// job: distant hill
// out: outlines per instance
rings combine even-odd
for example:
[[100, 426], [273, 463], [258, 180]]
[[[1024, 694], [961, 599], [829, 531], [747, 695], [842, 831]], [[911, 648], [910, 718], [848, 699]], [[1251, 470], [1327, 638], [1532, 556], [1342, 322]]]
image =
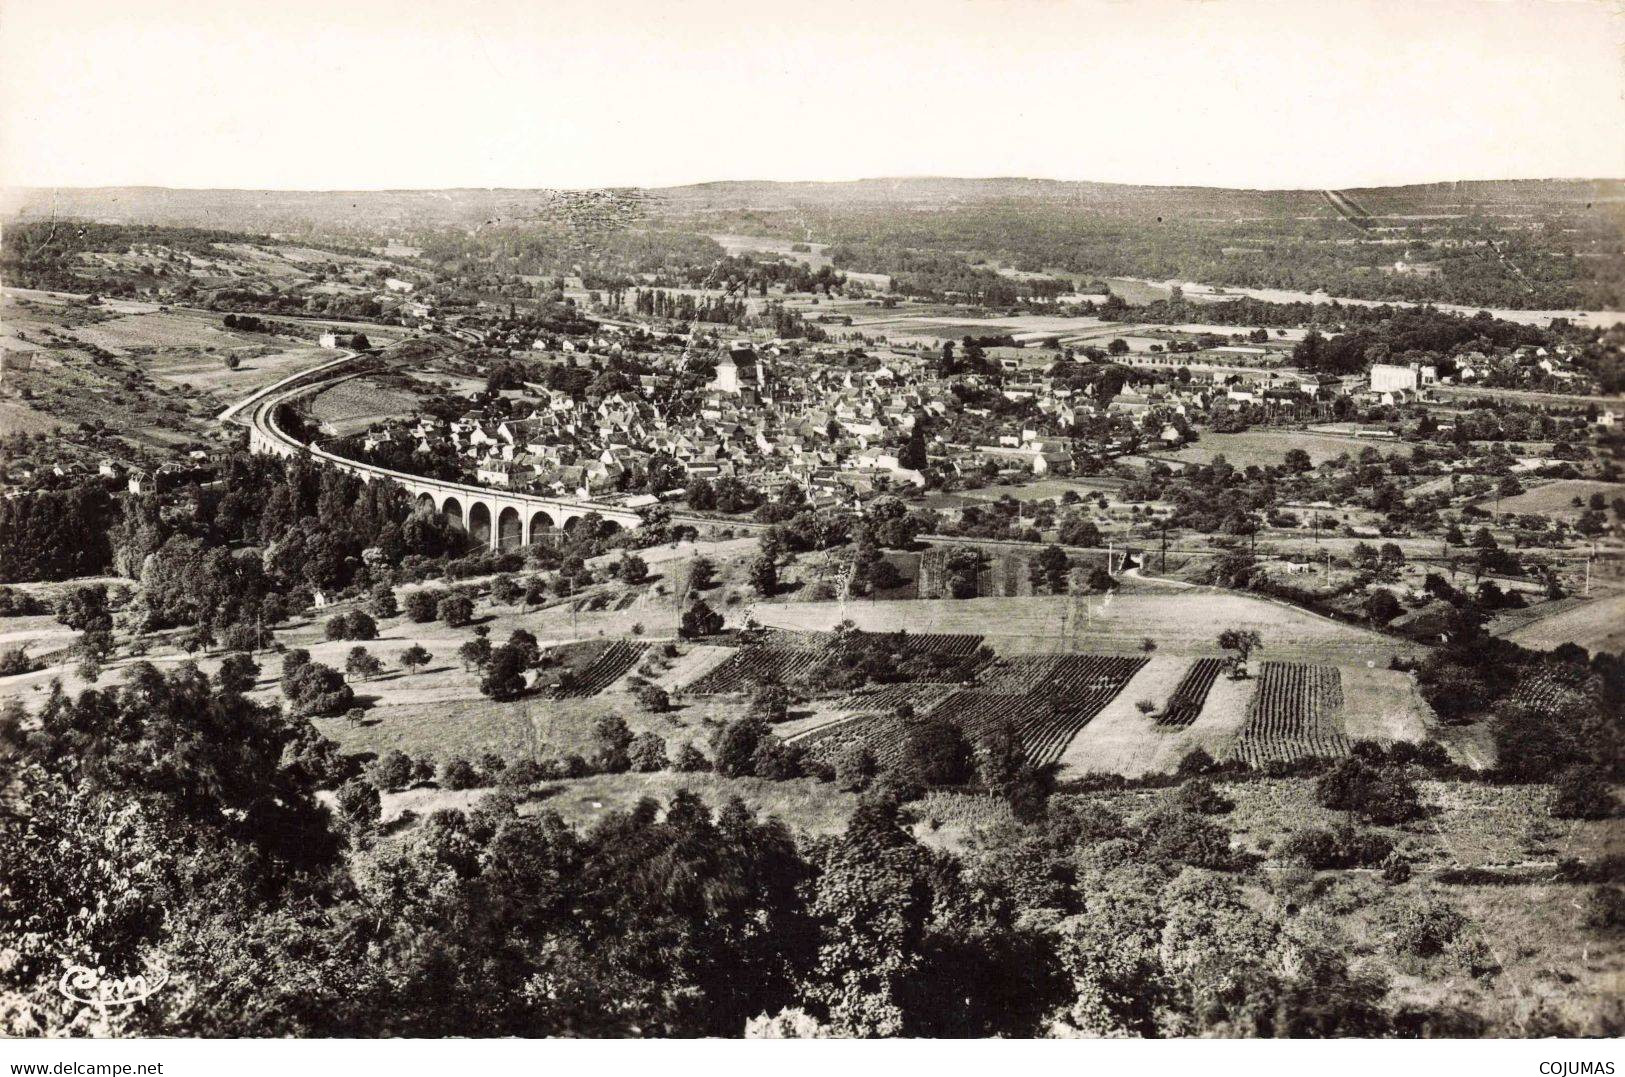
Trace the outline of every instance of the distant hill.
[[[546, 189], [478, 189], [355, 191], [253, 191], [140, 187], [15, 189], [0, 195], [0, 213], [9, 218], [55, 217], [249, 231], [376, 233], [438, 227], [474, 228], [538, 219], [594, 222], [602, 214], [624, 221], [632, 209], [636, 215], [673, 218], [737, 211], [923, 210], [1000, 203], [1042, 205], [1123, 217], [1224, 218], [1332, 217], [1338, 212], [1320, 190], [1267, 191], [1175, 186], [1144, 186], [1022, 178], [973, 179], [913, 177], [798, 183], [727, 181], [670, 188], [569, 191]], [[1367, 213], [1379, 215], [1525, 212], [1613, 204], [1625, 209], [1625, 179], [1476, 181], [1342, 191]]]

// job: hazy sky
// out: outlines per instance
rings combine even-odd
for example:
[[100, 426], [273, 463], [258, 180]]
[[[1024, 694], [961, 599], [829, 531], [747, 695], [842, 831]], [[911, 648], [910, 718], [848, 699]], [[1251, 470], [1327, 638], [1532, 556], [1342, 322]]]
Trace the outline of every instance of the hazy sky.
[[283, 188], [663, 185], [718, 179], [839, 179], [887, 175], [1017, 176], [1257, 187], [1337, 187], [1456, 178], [1625, 176], [1625, 6], [1618, 0], [932, 0], [804, 0], [798, 3], [637, 0], [0, 0], [0, 185], [128, 185]]

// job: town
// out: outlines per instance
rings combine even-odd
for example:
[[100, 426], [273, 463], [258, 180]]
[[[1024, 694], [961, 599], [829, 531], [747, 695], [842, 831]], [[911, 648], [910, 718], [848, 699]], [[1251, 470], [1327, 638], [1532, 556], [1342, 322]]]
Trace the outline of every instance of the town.
[[[1625, 953], [1619, 796], [1625, 745], [1625, 316], [1614, 252], [1518, 268], [1553, 308], [1506, 306], [1506, 269], [1486, 275], [1478, 231], [1594, 237], [1623, 204], [1620, 181], [1545, 181], [1331, 193], [1068, 188], [1061, 198], [993, 181], [948, 181], [955, 203], [842, 217], [821, 184], [765, 204], [760, 191], [406, 192], [55, 192], [22, 201], [0, 256], [0, 849], [0, 1035], [318, 1037], [1612, 1037], [1625, 1025], [1617, 984]], [[1079, 223], [1072, 269], [1025, 224], [1087, 216], [1180, 248], [1205, 281], [1143, 277], [1131, 243], [1106, 266]], [[1351, 294], [1292, 293], [1249, 261], [1269, 243]], [[1000, 223], [985, 247], [943, 249], [975, 212]], [[99, 1007], [74, 993], [96, 970], [133, 1002]]]

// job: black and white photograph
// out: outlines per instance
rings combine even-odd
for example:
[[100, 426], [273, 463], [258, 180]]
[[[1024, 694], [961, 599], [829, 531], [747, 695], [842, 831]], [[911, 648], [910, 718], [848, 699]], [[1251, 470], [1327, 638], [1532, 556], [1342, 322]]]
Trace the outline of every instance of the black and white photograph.
[[[951, 1075], [1018, 1069], [1120, 1075], [1429, 1072], [1608, 1077], [1625, 1059], [1625, 7], [1615, 0], [830, 0], [813, 6], [721, 0], [5, 0], [0, 5], [0, 1063], [8, 1074], [595, 1072], [827, 1073], [855, 1066]], [[1298, 1040], [1288, 1055], [1207, 1040]]]

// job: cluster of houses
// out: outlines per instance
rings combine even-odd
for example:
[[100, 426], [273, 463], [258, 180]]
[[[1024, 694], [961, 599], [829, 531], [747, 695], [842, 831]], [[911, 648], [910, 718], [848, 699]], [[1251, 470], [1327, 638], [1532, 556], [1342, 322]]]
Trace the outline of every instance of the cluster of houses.
[[[656, 372], [637, 375], [626, 388], [583, 399], [536, 383], [504, 391], [500, 412], [475, 409], [454, 420], [421, 417], [376, 426], [361, 439], [368, 452], [390, 445], [421, 455], [455, 455], [467, 479], [496, 488], [600, 500], [638, 491], [645, 496], [677, 497], [696, 480], [735, 479], [769, 497], [797, 485], [813, 504], [842, 504], [881, 489], [925, 486], [925, 474], [905, 450], [915, 423], [925, 418], [934, 434], [924, 442], [930, 468], [949, 475], [997, 472], [1047, 475], [1072, 473], [1084, 463], [1131, 453], [1144, 446], [1177, 447], [1215, 410], [1262, 405], [1312, 409], [1319, 397], [1348, 391], [1343, 382], [1271, 368], [1191, 373], [1148, 380], [1104, 403], [1095, 399], [1093, 386], [1076, 387], [1033, 368], [1026, 377], [941, 376], [931, 347], [867, 348], [862, 363], [849, 362], [851, 348], [782, 341], [716, 344], [695, 334], [682, 350], [639, 355]], [[593, 337], [557, 343], [551, 361], [587, 366], [626, 352], [631, 343], [625, 331], [608, 325]], [[701, 353], [714, 372], [698, 392], [676, 392], [678, 376]], [[955, 385], [990, 391], [1025, 406], [1007, 411], [966, 403]]]

